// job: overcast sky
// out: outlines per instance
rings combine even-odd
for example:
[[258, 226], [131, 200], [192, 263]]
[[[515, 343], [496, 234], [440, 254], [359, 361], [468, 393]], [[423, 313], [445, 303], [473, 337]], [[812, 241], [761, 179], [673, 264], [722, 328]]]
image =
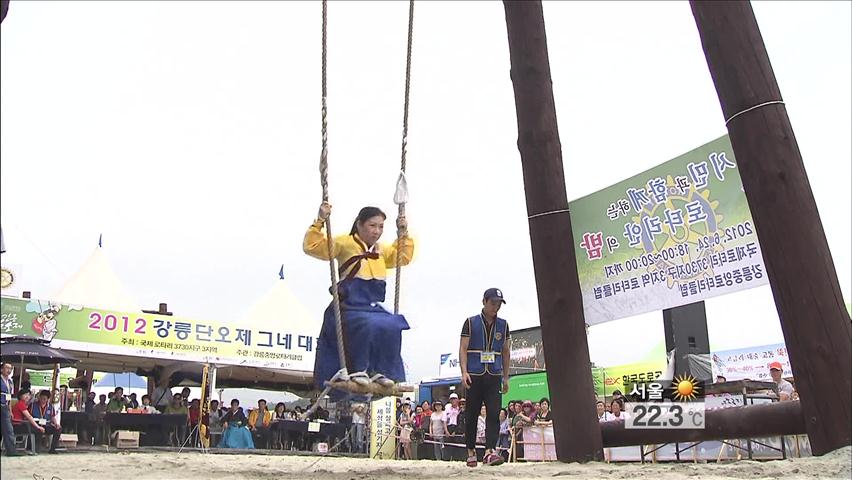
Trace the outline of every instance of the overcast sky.
[[[41, 299], [55, 293], [88, 256], [103, 232], [105, 252], [129, 290], [147, 309], [166, 301], [174, 313], [191, 319], [238, 319], [276, 280], [281, 263], [298, 297], [320, 317], [328, 301], [328, 266], [301, 253], [302, 236], [315, 215], [321, 192], [317, 167], [320, 148], [320, 4], [316, 2], [13, 2], [2, 28], [1, 88], [2, 224], [8, 251], [2, 262], [21, 265], [23, 286]], [[525, 206], [503, 5], [498, 2], [419, 2], [416, 9], [409, 145], [410, 225], [420, 244], [416, 262], [404, 271], [402, 308], [413, 328], [404, 335], [403, 355], [415, 378], [436, 375], [439, 354], [455, 350], [462, 319], [477, 312], [484, 288], [501, 286], [509, 303], [503, 312], [513, 329], [539, 324]], [[684, 153], [727, 132], [688, 2], [552, 2], [544, 4], [549, 50], [569, 199], [581, 197]], [[329, 6], [329, 105], [330, 183], [336, 229], [343, 234], [360, 207], [371, 203], [395, 214], [392, 198], [399, 161], [408, 2], [332, 2]], [[758, 2], [754, 8], [809, 175], [847, 303], [850, 299], [852, 79], [852, 9], [849, 2]], [[717, 350], [781, 342], [783, 338], [768, 287], [707, 301], [711, 346]], [[654, 313], [593, 327], [590, 336], [591, 359], [600, 366], [636, 361], [662, 340], [662, 314]]]

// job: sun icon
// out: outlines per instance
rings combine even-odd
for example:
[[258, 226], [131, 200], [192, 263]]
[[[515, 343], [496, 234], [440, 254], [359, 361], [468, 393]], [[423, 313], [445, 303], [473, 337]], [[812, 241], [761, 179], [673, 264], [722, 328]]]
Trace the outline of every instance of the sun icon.
[[675, 377], [672, 383], [673, 398], [678, 401], [687, 401], [696, 399], [696, 395], [700, 389], [698, 382], [696, 379], [688, 375], [686, 375], [679, 377]]

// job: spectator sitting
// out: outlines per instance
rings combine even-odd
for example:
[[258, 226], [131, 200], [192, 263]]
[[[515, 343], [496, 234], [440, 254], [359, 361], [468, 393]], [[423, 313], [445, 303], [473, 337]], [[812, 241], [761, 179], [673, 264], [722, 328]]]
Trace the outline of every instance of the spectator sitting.
[[[39, 425], [28, 410], [28, 406], [32, 396], [29, 390], [20, 390], [17, 395], [18, 401], [11, 407], [11, 416], [14, 432], [20, 434], [30, 434], [35, 433], [44, 434], [46, 429]], [[33, 453], [35, 453], [35, 445], [32, 446]]]
[[[288, 443], [287, 432], [283, 431], [280, 427], [274, 427], [274, 438], [270, 438], [274, 443], [272, 448], [284, 449], [284, 444]], [[289, 420], [289, 414], [286, 409], [286, 404], [283, 402], [278, 402], [275, 407], [272, 420], [274, 424], [282, 421]]]
[[596, 406], [597, 414], [600, 422], [606, 422], [611, 421], [615, 419], [611, 413], [607, 410], [604, 401], [597, 401]]
[[137, 399], [137, 394], [135, 393], [131, 393], [129, 397], [128, 404], [128, 408], [137, 409], [139, 408], [139, 403]]
[[126, 408], [126, 403], [123, 394], [123, 387], [116, 387], [114, 392], [106, 408], [106, 413], [119, 413], [123, 412]]
[[143, 395], [141, 401], [142, 399], [142, 404], [141, 408], [143, 413], [148, 414], [159, 414], [160, 412], [155, 408], [151, 404], [151, 400], [149, 395]]
[[210, 446], [214, 448], [217, 444], [223, 433], [223, 423], [222, 419], [224, 414], [219, 407], [219, 400], [211, 400], [209, 408], [208, 421], [208, 430], [210, 438]]
[[231, 409], [227, 412], [223, 418], [224, 434], [218, 447], [223, 448], [253, 449], [254, 447], [252, 436], [246, 425], [247, 419], [242, 409], [239, 405], [239, 400], [233, 399], [231, 402]]
[[188, 422], [188, 410], [183, 401], [182, 394], [174, 394], [172, 403], [165, 409], [165, 414], [179, 415], [183, 415], [186, 420], [183, 424], [178, 425], [172, 430], [171, 439], [172, 446], [179, 446], [183, 444], [186, 434], [186, 426]]
[[43, 429], [42, 433], [51, 435], [52, 437], [48, 453], [56, 453], [57, 448], [62, 430], [60, 423], [55, 413], [54, 408], [50, 401], [51, 394], [46, 390], [42, 390], [38, 396], [38, 400], [33, 402], [29, 409], [32, 416]]
[[[260, 399], [258, 402], [258, 408], [250, 411], [247, 422], [249, 429], [252, 433], [254, 438], [259, 441], [259, 444], [268, 448], [269, 438], [269, 430], [272, 420], [272, 412], [269, 411], [267, 407], [267, 403], [265, 399]], [[254, 445], [258, 445], [257, 441]]]

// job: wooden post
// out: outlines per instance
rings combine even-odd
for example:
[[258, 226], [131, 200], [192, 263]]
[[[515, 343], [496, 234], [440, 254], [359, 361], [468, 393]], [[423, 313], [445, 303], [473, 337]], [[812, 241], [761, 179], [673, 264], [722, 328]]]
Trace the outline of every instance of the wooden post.
[[576, 262], [563, 168], [562, 156], [552, 89], [542, 5], [540, 1], [508, 1], [504, 2], [519, 134], [518, 143], [522, 165], [543, 342], [546, 362], [549, 366], [548, 385], [554, 407], [553, 412], [557, 459], [564, 462], [602, 460], [602, 440], [595, 409], [595, 394], [590, 369], [590, 359]]
[[799, 393], [808, 433], [814, 454], [819, 455], [850, 444], [852, 437], [852, 325], [845, 309], [834, 265], [814, 198], [791, 125], [780, 92], [750, 2], [704, 2], [692, 0], [691, 5], [711, 75], [715, 84], [760, 242], [767, 272]]

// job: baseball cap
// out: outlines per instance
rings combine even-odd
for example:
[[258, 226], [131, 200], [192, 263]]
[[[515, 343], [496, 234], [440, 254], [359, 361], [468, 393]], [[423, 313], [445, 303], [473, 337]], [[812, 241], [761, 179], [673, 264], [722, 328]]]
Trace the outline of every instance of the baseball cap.
[[451, 399], [458, 399], [459, 397], [456, 393], [452, 393], [449, 397]]
[[488, 288], [484, 293], [483, 298], [486, 300], [494, 299], [495, 298], [501, 300], [505, 305], [506, 301], [504, 299], [503, 294], [501, 290], [497, 288]]
[[781, 363], [776, 361], [775, 362], [771, 362], [768, 366], [770, 370], [776, 369], [780, 371], [783, 371], [783, 367]]

